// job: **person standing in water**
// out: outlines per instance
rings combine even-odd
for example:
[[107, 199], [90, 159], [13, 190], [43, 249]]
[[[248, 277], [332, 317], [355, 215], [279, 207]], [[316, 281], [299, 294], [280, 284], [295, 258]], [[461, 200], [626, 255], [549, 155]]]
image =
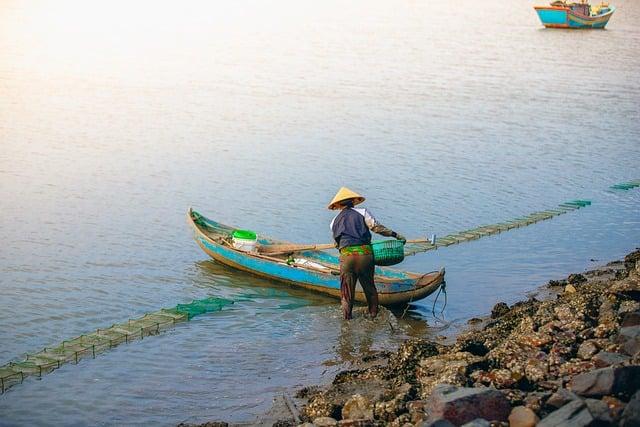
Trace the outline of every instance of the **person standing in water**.
[[357, 281], [359, 280], [367, 301], [369, 314], [374, 319], [378, 312], [378, 295], [374, 281], [374, 271], [375, 267], [371, 242], [371, 231], [381, 235], [394, 238], [406, 242], [403, 236], [385, 227], [374, 218], [367, 209], [353, 207], [365, 201], [364, 197], [345, 187], [342, 186], [328, 206], [329, 210], [341, 210], [331, 222], [330, 227], [337, 247], [340, 253], [340, 272], [341, 304], [345, 321], [351, 319]]

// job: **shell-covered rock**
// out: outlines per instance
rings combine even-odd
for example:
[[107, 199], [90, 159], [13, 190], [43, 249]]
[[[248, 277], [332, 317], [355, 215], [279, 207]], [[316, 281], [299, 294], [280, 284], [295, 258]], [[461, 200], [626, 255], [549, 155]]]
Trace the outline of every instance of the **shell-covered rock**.
[[[423, 339], [411, 339], [400, 346], [396, 352], [381, 354], [375, 365], [365, 365], [340, 373], [326, 390], [307, 389], [300, 396], [309, 400], [301, 412], [307, 421], [319, 416], [341, 417], [346, 403], [354, 394], [360, 394], [371, 402], [372, 424], [396, 426], [429, 425], [437, 421], [443, 422], [444, 408], [476, 410], [484, 405], [473, 400], [489, 389], [492, 397], [506, 404], [502, 424], [511, 412], [513, 425], [532, 425], [539, 418], [542, 426], [560, 423], [620, 423], [624, 420], [633, 420], [636, 412], [629, 408], [627, 419], [622, 414], [630, 404], [625, 404], [640, 384], [640, 351], [636, 350], [639, 335], [636, 328], [640, 328], [640, 268], [635, 265], [640, 258], [640, 250], [632, 268], [622, 271], [621, 263], [592, 272], [586, 272], [570, 279], [576, 292], [565, 293], [558, 286], [554, 291], [557, 298], [540, 301], [534, 298], [511, 305], [497, 304], [492, 319], [485, 319], [482, 324], [459, 335], [455, 344], [448, 346]], [[471, 422], [484, 415], [469, 412], [463, 422]], [[365, 423], [362, 419], [338, 422], [343, 423]], [[442, 403], [440, 413], [435, 402]], [[511, 406], [521, 406], [512, 413]], [[566, 388], [579, 392], [580, 397]], [[455, 425], [464, 420], [456, 419]]]

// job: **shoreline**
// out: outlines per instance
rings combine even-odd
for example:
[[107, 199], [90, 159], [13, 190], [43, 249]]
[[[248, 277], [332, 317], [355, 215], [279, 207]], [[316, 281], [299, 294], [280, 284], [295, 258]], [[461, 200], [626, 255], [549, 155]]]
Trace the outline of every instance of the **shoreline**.
[[560, 280], [551, 280], [523, 300], [509, 306], [503, 302], [496, 303], [490, 315], [482, 319], [472, 318], [449, 343], [417, 338], [407, 340], [394, 352], [376, 352], [356, 368], [339, 372], [330, 384], [304, 387], [296, 392], [294, 400], [285, 394], [275, 399], [273, 408], [261, 421], [245, 424], [211, 422], [199, 425], [209, 427], [259, 425], [320, 427], [333, 426], [449, 426], [454, 425], [489, 426], [619, 425], [623, 426], [640, 425], [640, 260], [640, 250], [636, 249], [622, 260]]

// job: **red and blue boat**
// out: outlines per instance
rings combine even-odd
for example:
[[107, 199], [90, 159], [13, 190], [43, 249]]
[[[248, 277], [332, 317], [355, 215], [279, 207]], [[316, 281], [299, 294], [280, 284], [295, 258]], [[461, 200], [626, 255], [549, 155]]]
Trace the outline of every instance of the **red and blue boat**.
[[568, 3], [565, 1], [561, 0], [552, 2], [549, 6], [536, 6], [534, 7], [543, 25], [547, 28], [589, 29], [604, 29], [610, 18], [614, 12], [616, 8], [604, 2], [596, 6], [592, 6], [583, 0], [578, 3]]

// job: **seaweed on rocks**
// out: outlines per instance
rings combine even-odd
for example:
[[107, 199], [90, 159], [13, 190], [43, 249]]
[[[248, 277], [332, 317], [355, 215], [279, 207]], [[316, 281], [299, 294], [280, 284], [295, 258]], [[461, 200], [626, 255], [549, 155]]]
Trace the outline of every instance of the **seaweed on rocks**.
[[636, 250], [632, 252], [625, 256], [624, 261], [624, 265], [626, 270], [629, 271], [633, 269], [640, 259], [640, 248], [636, 248]]
[[422, 359], [439, 354], [437, 344], [427, 340], [419, 339], [411, 339], [402, 344], [398, 350], [389, 358], [388, 366], [384, 374], [384, 379], [392, 380], [397, 383], [410, 383], [412, 384], [416, 382], [416, 368]]
[[[380, 353], [356, 369], [340, 372], [327, 387], [306, 387], [295, 396], [307, 400], [300, 413], [304, 421], [329, 420], [340, 426], [385, 425], [400, 427], [461, 424], [478, 425], [507, 425], [507, 418], [516, 425], [591, 425], [640, 425], [640, 276], [640, 249], [619, 262], [554, 282], [554, 296], [540, 300], [533, 298], [509, 306], [498, 303], [483, 324], [460, 334], [454, 344], [444, 345], [424, 339], [410, 339], [393, 352]], [[342, 419], [350, 416], [365, 417], [370, 419]]]
[[[553, 282], [556, 297], [540, 300], [533, 298], [511, 305], [498, 302], [481, 329], [471, 329], [460, 334], [454, 344], [448, 346], [421, 339], [412, 339], [401, 345], [396, 352], [384, 355], [388, 363], [369, 368], [341, 372], [322, 397], [312, 397], [304, 411], [317, 414], [321, 401], [325, 412], [334, 410], [363, 388], [363, 384], [374, 380], [381, 391], [376, 398], [370, 392], [367, 398], [373, 408], [373, 421], [391, 426], [428, 425], [438, 420], [429, 418], [435, 392], [444, 393], [441, 397], [452, 411], [439, 414], [449, 421], [469, 420], [477, 415], [465, 399], [485, 390], [499, 389], [513, 410], [508, 418], [513, 421], [551, 425], [557, 422], [580, 422], [584, 420], [598, 424], [616, 424], [620, 420], [630, 398], [638, 389], [640, 349], [640, 304], [638, 300], [640, 285], [640, 250], [628, 255], [623, 266], [618, 263]], [[497, 418], [493, 424], [497, 426], [506, 421], [504, 409]], [[456, 392], [445, 397], [443, 383]], [[629, 409], [628, 419], [638, 413]], [[465, 416], [452, 415], [464, 409]]]

